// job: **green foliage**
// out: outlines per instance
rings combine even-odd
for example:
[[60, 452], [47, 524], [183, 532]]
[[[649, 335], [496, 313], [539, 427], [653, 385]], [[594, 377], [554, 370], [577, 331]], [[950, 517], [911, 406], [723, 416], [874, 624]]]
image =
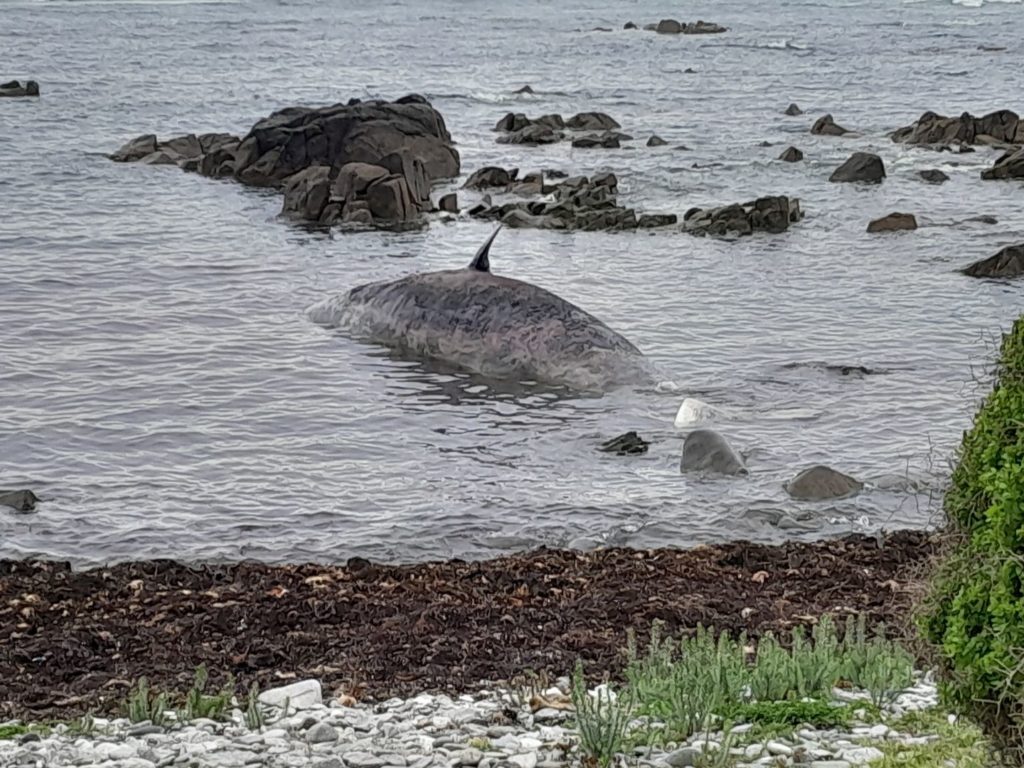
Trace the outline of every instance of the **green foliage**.
[[913, 659], [909, 653], [896, 643], [885, 638], [883, 625], [879, 625], [871, 636], [867, 635], [865, 619], [862, 615], [856, 622], [849, 616], [847, 620], [841, 650], [841, 660], [840, 667], [844, 676], [857, 687], [867, 690], [870, 694], [872, 702], [877, 708], [893, 700], [900, 692], [912, 683]]
[[246, 727], [254, 731], [260, 731], [265, 724], [265, 716], [261, 705], [258, 699], [259, 691], [258, 685], [254, 680], [247, 694], [246, 705], [243, 716]]
[[1003, 748], [1016, 752], [1018, 763], [1024, 764], [1024, 581], [1024, 317], [1019, 318], [1003, 340], [994, 389], [981, 406], [971, 429], [965, 434], [944, 506], [955, 545], [934, 576], [931, 594], [920, 619], [924, 636], [936, 646], [942, 659], [944, 698], [952, 705], [975, 716]]
[[151, 691], [146, 677], [141, 677], [131, 690], [123, 707], [127, 718], [134, 723], [148, 721], [155, 725], [166, 725], [168, 721], [167, 715], [168, 705], [167, 695], [163, 693], [157, 694]]
[[895, 729], [904, 733], [935, 735], [939, 737], [924, 744], [909, 745], [896, 740], [888, 740], [875, 745], [884, 752], [884, 757], [871, 763], [872, 768], [933, 768], [944, 766], [956, 766], [960, 768], [990, 768], [1000, 764], [992, 753], [992, 749], [977, 726], [961, 719], [949, 724], [945, 714], [934, 710], [909, 713], [890, 725]]
[[794, 701], [770, 701], [742, 702], [735, 705], [729, 710], [729, 715], [734, 721], [764, 726], [769, 729], [798, 727], [804, 725], [822, 729], [846, 727], [851, 724], [852, 716], [850, 707], [832, 705], [827, 701], [816, 700]]
[[616, 754], [621, 753], [626, 743], [627, 730], [631, 717], [631, 707], [627, 694], [621, 694], [617, 697], [608, 689], [601, 689], [593, 696], [588, 692], [581, 663], [577, 661], [572, 680], [571, 696], [576, 712], [576, 722], [581, 746], [590, 761], [604, 768], [610, 765]]
[[192, 686], [186, 695], [184, 703], [177, 711], [178, 719], [182, 722], [188, 722], [197, 718], [205, 718], [217, 720], [223, 719], [230, 708], [234, 687], [234, 680], [229, 676], [227, 683], [218, 693], [210, 695], [206, 694], [206, 688], [208, 681], [208, 673], [205, 665], [200, 665], [195, 672]]
[[29, 732], [29, 727], [24, 725], [16, 724], [18, 725], [6, 725], [0, 726], [0, 740], [9, 740], [14, 739], [24, 734]]

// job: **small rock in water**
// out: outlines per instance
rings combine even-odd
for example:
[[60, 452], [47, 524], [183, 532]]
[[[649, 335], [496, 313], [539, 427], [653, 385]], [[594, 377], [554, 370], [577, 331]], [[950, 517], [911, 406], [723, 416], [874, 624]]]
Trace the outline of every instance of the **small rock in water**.
[[935, 169], [926, 169], [918, 172], [918, 176], [929, 183], [942, 183], [949, 180], [949, 176], [941, 170]]
[[816, 465], [801, 472], [792, 480], [785, 484], [784, 488], [791, 497], [798, 500], [815, 501], [840, 499], [857, 495], [863, 487], [863, 483], [849, 476], [823, 465]]
[[802, 160], [804, 156], [801, 150], [790, 145], [779, 157], [779, 159], [786, 162], [797, 162]]
[[804, 114], [803, 110], [795, 103], [791, 103], [786, 109], [784, 114], [788, 116], [798, 116]]
[[687, 435], [683, 447], [680, 467], [682, 472], [695, 471], [707, 471], [730, 475], [747, 475], [749, 472], [743, 459], [721, 434], [709, 429], [697, 429]]
[[674, 426], [678, 429], [686, 428], [708, 422], [721, 415], [717, 409], [703, 401], [695, 398], [685, 398], [680, 405], [674, 420]]
[[306, 734], [306, 739], [310, 744], [329, 743], [337, 741], [339, 737], [335, 728], [329, 724], [324, 722], [320, 722], [310, 727]]
[[31, 490], [24, 489], [22, 490], [0, 490], [0, 506], [5, 506], [10, 507], [19, 512], [29, 512], [34, 510], [35, 506], [39, 499]]
[[650, 443], [639, 436], [636, 431], [631, 431], [603, 443], [599, 450], [606, 452], [613, 452], [619, 455], [633, 455], [646, 453]]
[[916, 217], [912, 214], [894, 212], [882, 218], [871, 221], [867, 228], [867, 233], [876, 233], [898, 231], [913, 230], [917, 230], [917, 224]]
[[269, 689], [259, 694], [258, 700], [264, 704], [282, 708], [287, 700], [290, 709], [306, 709], [323, 703], [321, 686], [318, 680], [308, 679], [277, 688]]
[[647, 141], [646, 146], [651, 147], [665, 146], [669, 143], [657, 135], [652, 135]]
[[862, 152], [856, 152], [829, 176], [829, 182], [856, 182], [879, 183], [886, 177], [886, 173], [883, 162], [878, 155]]

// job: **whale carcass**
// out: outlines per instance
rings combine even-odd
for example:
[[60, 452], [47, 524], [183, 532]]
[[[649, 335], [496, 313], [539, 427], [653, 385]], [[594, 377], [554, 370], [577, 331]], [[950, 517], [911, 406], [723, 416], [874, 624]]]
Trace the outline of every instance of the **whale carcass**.
[[629, 384], [648, 383], [653, 380], [649, 363], [633, 344], [581, 308], [536, 285], [490, 273], [489, 253], [499, 226], [465, 268], [412, 274], [399, 279], [362, 285], [315, 305], [308, 311], [311, 319], [322, 326], [341, 329], [352, 336], [384, 345], [404, 355], [440, 361], [487, 378], [556, 385], [583, 391], [602, 391]]

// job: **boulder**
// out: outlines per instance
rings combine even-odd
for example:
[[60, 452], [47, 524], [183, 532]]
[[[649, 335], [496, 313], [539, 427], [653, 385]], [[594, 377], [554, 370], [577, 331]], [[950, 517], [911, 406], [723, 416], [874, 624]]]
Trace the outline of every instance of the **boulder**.
[[659, 34], [680, 34], [683, 30], [683, 25], [678, 21], [671, 19], [662, 19], [657, 25], [655, 31]]
[[572, 148], [617, 148], [621, 147], [619, 135], [612, 131], [608, 131], [602, 134], [594, 134], [575, 137], [572, 141]]
[[634, 22], [630, 21], [625, 24], [623, 28], [625, 30], [631, 30], [636, 29], [638, 28], [636, 24]]
[[389, 171], [381, 166], [364, 163], [348, 163], [340, 169], [331, 188], [330, 199], [344, 203], [365, 197], [366, 191], [373, 182], [389, 175]]
[[988, 180], [1019, 179], [1024, 178], [1024, 148], [1014, 151], [1008, 151], [998, 158], [993, 167], [982, 172], [981, 179]]
[[868, 224], [867, 233], [877, 233], [897, 231], [912, 230], [917, 229], [917, 221], [913, 214], [895, 212], [883, 217], [872, 221]]
[[651, 147], [656, 147], [665, 146], [669, 143], [656, 135], [652, 135], [646, 142], [646, 146]]
[[344, 207], [342, 214], [341, 221], [344, 224], [356, 227], [361, 226], [371, 226], [375, 223], [369, 209], [368, 204], [364, 201], [353, 201]]
[[938, 184], [949, 180], [949, 176], [941, 170], [935, 169], [926, 169], [918, 172], [918, 176], [927, 182]]
[[557, 143], [564, 138], [564, 134], [548, 125], [539, 123], [532, 123], [520, 129], [504, 134], [497, 139], [497, 143], [510, 144], [541, 145]]
[[450, 213], [458, 213], [459, 209], [457, 195], [456, 193], [449, 193], [442, 196], [438, 201], [437, 207], [439, 211]]
[[513, 113], [509, 112], [502, 118], [498, 121], [493, 130], [505, 132], [511, 132], [521, 130], [532, 123], [524, 113]]
[[977, 118], [966, 112], [955, 118], [946, 117], [931, 111], [926, 112], [913, 124], [896, 130], [889, 136], [893, 141], [920, 145], [981, 144], [1024, 144], [1024, 123], [1017, 114], [1009, 110], [1000, 110]]
[[655, 228], [674, 225], [678, 220], [677, 214], [644, 214], [639, 217], [637, 224], [637, 228]]
[[19, 512], [29, 512], [34, 510], [39, 499], [32, 491], [27, 489], [15, 490], [4, 490], [0, 489], [0, 506], [9, 507]]
[[974, 277], [985, 278], [1015, 278], [1024, 275], [1024, 243], [1006, 247], [991, 257], [976, 262], [961, 270], [963, 274]]
[[307, 221], [318, 221], [331, 197], [331, 170], [329, 166], [318, 165], [310, 167], [293, 175], [285, 180], [282, 214]]
[[532, 123], [537, 125], [546, 126], [555, 130], [562, 130], [566, 128], [566, 121], [558, 114], [547, 114], [539, 117], [532, 121]]
[[791, 103], [785, 110], [784, 114], [788, 116], [798, 116], [804, 114], [803, 110], [795, 103]]
[[685, 34], [718, 34], [728, 31], [726, 27], [710, 22], [705, 22], [702, 19], [690, 24], [684, 24], [682, 32]]
[[159, 150], [146, 156], [137, 162], [141, 164], [148, 165], [176, 165], [183, 159], [179, 156], [163, 150]]
[[695, 398], [685, 398], [677, 411], [674, 421], [674, 426], [678, 429], [684, 429], [708, 422], [722, 415], [720, 411], [707, 403]]
[[684, 440], [680, 467], [682, 472], [700, 471], [731, 475], [745, 475], [749, 473], [743, 458], [728, 442], [723, 436], [714, 430], [701, 428], [690, 432]]
[[851, 497], [857, 495], [863, 487], [863, 483], [849, 476], [823, 465], [816, 465], [799, 473], [795, 478], [784, 484], [784, 488], [792, 499], [806, 501], [816, 501], [833, 500]]
[[509, 186], [516, 178], [518, 174], [518, 169], [506, 170], [496, 166], [485, 166], [472, 173], [463, 186], [468, 189], [480, 189], [498, 187], [504, 188]]
[[650, 444], [649, 442], [640, 437], [636, 431], [629, 431], [629, 432], [607, 441], [601, 444], [599, 451], [613, 453], [619, 455], [634, 455], [646, 453]]
[[608, 115], [600, 112], [586, 112], [577, 114], [565, 121], [565, 127], [571, 130], [584, 131], [605, 131], [617, 129], [621, 127], [619, 123]]
[[691, 208], [684, 217], [683, 231], [700, 236], [750, 235], [757, 230], [775, 234], [785, 232], [790, 224], [800, 220], [803, 216], [798, 199], [782, 196], [761, 197], [753, 201], [708, 209]]
[[158, 143], [157, 136], [153, 134], [147, 134], [136, 138], [128, 142], [112, 154], [108, 156], [110, 160], [117, 162], [131, 162], [138, 161], [158, 151]]
[[830, 175], [829, 182], [855, 182], [880, 183], [886, 176], [884, 165], [880, 157], [874, 154], [862, 152], [856, 152]]
[[405, 178], [396, 174], [376, 180], [367, 189], [366, 200], [374, 222], [404, 223], [414, 221], [419, 211], [413, 200]]
[[812, 126], [810, 132], [815, 135], [842, 136], [852, 133], [835, 122], [831, 114], [826, 114], [815, 122]]
[[790, 146], [779, 156], [779, 160], [790, 162], [796, 162], [801, 161], [804, 157], [802, 151], [795, 147]]
[[14, 98], [21, 97], [39, 97], [40, 93], [39, 86], [36, 81], [28, 80], [23, 86], [17, 79], [0, 85], [0, 98], [5, 97], [10, 97]]

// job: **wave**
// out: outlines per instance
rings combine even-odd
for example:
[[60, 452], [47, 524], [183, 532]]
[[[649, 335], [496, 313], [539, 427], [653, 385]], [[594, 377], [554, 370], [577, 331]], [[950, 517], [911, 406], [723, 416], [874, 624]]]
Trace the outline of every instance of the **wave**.
[[741, 48], [763, 50], [778, 50], [806, 52], [813, 52], [816, 50], [812, 47], [795, 43], [789, 40], [782, 40], [780, 41], [769, 41], [761, 43], [741, 43], [737, 42], [711, 43], [707, 43], [700, 46], [702, 48], [713, 48], [717, 47], [734, 48]]
[[990, 3], [1019, 4], [1024, 2], [1024, 0], [951, 0], [952, 4], [965, 7], [978, 8]]

